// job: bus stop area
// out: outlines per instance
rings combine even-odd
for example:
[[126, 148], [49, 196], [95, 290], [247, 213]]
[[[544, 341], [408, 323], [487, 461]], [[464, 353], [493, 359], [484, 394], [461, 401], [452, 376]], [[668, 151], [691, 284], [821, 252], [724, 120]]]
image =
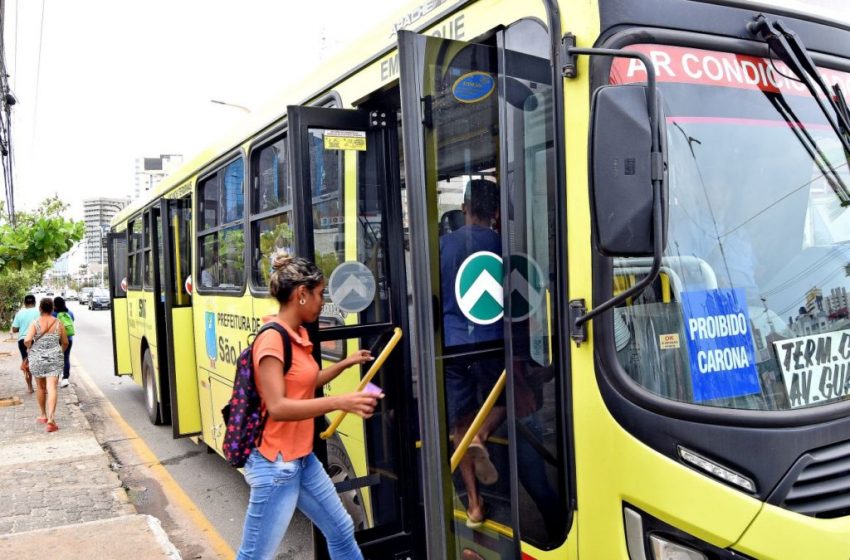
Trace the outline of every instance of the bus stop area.
[[60, 428], [57, 432], [45, 433], [45, 426], [35, 421], [39, 411], [35, 394], [28, 394], [20, 369], [20, 357], [15, 341], [7, 338], [0, 341], [0, 558], [34, 558], [45, 554], [64, 559], [136, 557], [147, 559], [179, 559], [179, 553], [155, 517], [138, 514], [118, 476], [110, 467], [112, 459], [98, 441], [81, 408], [73, 381], [68, 387], [59, 390], [55, 420]]

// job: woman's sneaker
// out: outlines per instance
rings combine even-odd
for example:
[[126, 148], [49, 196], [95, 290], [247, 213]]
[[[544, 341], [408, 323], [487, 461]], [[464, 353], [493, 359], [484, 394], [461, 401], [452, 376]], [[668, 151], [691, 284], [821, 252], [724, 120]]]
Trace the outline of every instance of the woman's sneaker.
[[59, 387], [62, 388], [66, 387], [70, 384], [69, 383], [68, 379], [62, 378], [59, 383]]

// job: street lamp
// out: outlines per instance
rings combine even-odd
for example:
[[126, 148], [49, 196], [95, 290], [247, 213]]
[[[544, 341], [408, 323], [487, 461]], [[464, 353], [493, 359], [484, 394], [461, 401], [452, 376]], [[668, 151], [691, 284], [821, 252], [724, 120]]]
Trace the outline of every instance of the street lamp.
[[219, 100], [211, 99], [210, 102], [216, 104], [233, 107], [241, 110], [245, 112], [250, 114], [252, 111], [248, 108], [244, 106]]

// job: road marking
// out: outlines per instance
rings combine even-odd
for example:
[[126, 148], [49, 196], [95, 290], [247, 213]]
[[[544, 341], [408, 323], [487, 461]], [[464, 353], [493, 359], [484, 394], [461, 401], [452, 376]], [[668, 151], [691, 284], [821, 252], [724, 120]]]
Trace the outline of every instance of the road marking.
[[72, 363], [75, 368], [75, 373], [95, 397], [102, 399], [104, 409], [125, 435], [143, 462], [148, 465], [152, 476], [159, 482], [170, 503], [183, 509], [187, 516], [207, 538], [212, 549], [223, 559], [229, 560], [235, 557], [235, 552], [218, 532], [192, 500], [175, 480], [144, 441], [124, 419], [92, 379], [85, 369], [76, 358], [72, 358]]

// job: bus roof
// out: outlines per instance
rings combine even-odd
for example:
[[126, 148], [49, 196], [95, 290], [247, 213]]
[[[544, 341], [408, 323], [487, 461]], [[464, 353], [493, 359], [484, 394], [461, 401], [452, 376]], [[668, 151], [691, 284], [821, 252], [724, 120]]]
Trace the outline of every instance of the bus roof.
[[249, 114], [217, 141], [189, 159], [160, 182], [153, 190], [120, 211], [112, 220], [112, 225], [120, 224], [155, 200], [172, 190], [184, 184], [217, 160], [238, 148], [258, 134], [280, 123], [284, 119], [286, 105], [305, 104], [315, 100], [332, 91], [333, 87], [364, 64], [385, 56], [395, 49], [396, 33], [403, 29], [417, 30], [428, 26], [435, 20], [474, 0], [409, 0], [406, 4], [395, 10], [383, 21], [340, 50], [328, 60], [320, 63], [311, 75], [295, 78], [292, 86], [279, 95], [273, 97], [258, 110]]

